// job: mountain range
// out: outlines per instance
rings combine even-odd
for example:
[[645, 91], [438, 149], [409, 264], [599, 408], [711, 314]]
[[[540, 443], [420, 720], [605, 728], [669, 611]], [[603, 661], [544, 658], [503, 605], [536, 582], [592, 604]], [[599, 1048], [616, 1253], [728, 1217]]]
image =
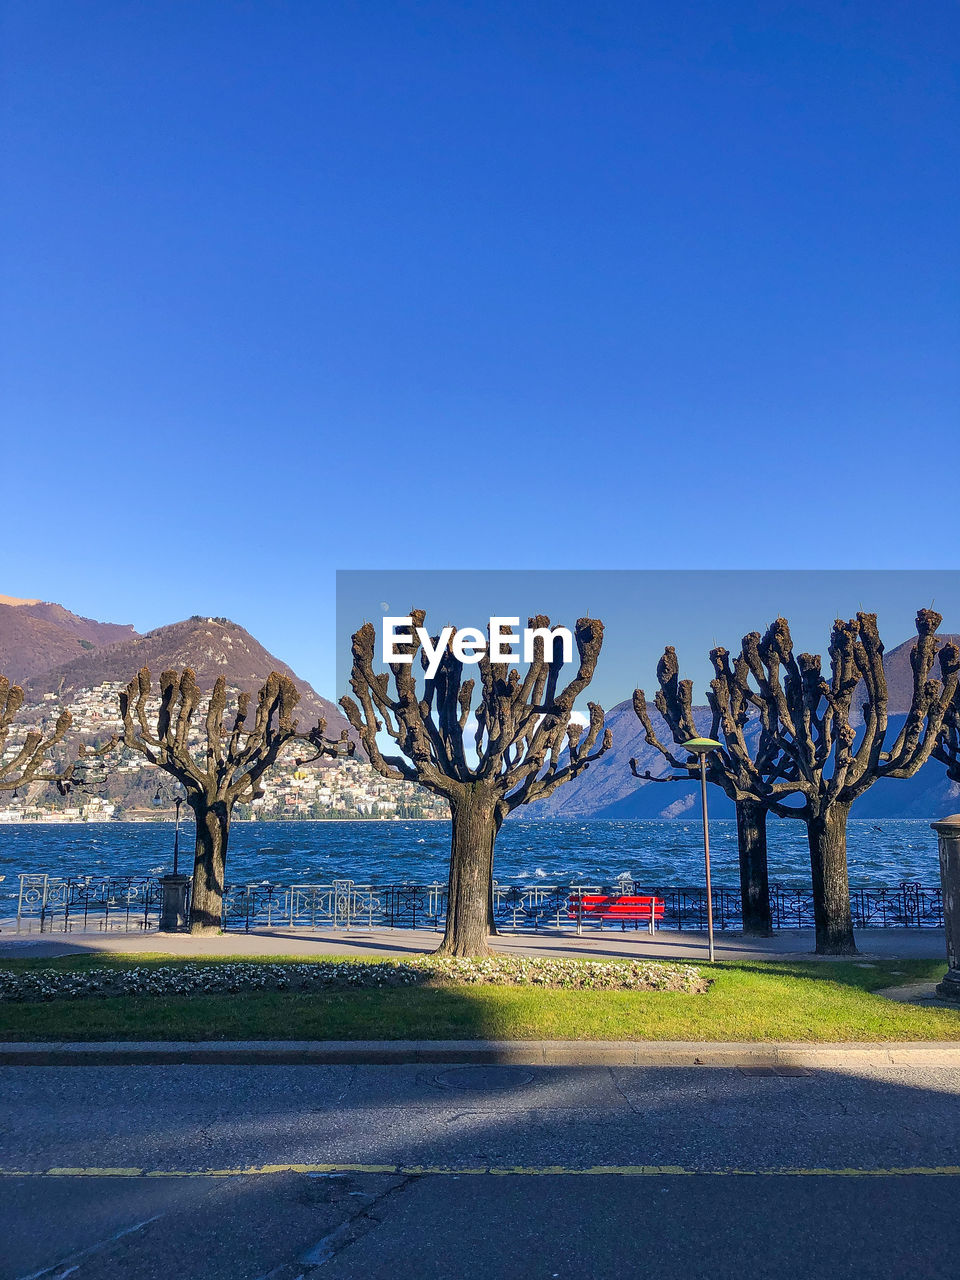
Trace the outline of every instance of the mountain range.
[[140, 634], [131, 626], [97, 622], [74, 614], [57, 604], [0, 598], [0, 672], [23, 685], [28, 702], [38, 702], [46, 692], [69, 696], [84, 688], [94, 688], [105, 682], [127, 682], [145, 665], [156, 678], [163, 669], [193, 667], [201, 690], [210, 688], [221, 673], [232, 686], [255, 693], [273, 670], [291, 677], [302, 695], [297, 714], [303, 728], [311, 726], [322, 716], [327, 722], [327, 734], [335, 737], [348, 724], [339, 709], [258, 642], [247, 630], [228, 619], [197, 616]]
[[97, 650], [134, 638], [137, 634], [132, 626], [98, 622], [75, 614], [58, 604], [0, 596], [0, 671], [13, 682], [22, 684], [33, 676], [82, 656], [88, 651]]
[[[301, 691], [299, 717], [304, 728], [324, 716], [330, 737], [348, 725], [338, 708], [265, 648], [241, 626], [224, 618], [197, 616], [140, 634], [129, 624], [102, 623], [73, 613], [58, 604], [0, 596], [0, 672], [23, 685], [29, 701], [38, 702], [46, 692], [67, 695], [111, 681], [127, 682], [144, 665], [156, 676], [164, 669], [192, 666], [201, 688], [209, 688], [221, 673], [233, 686], [255, 692], [273, 669], [288, 675]], [[697, 808], [696, 783], [641, 781], [632, 776], [628, 761], [635, 756], [642, 771], [658, 777], [671, 773], [659, 753], [645, 743], [643, 730], [628, 698], [607, 711], [606, 721], [614, 736], [614, 747], [576, 779], [524, 811], [524, 817], [567, 819], [614, 818], [678, 818]], [[857, 803], [858, 817], [936, 817], [960, 808], [960, 786], [947, 780], [943, 767], [933, 761], [910, 780], [877, 782]], [[888, 685], [892, 737], [909, 707], [912, 688], [911, 654], [913, 639], [889, 651], [884, 659]], [[717, 789], [711, 790], [711, 806], [716, 816], [733, 816], [733, 807]], [[695, 708], [694, 720], [701, 733], [711, 728], [708, 707]], [[650, 712], [661, 740], [669, 741], [670, 733], [651, 704]]]
[[[614, 747], [571, 782], [558, 788], [549, 799], [527, 807], [525, 817], [576, 819], [678, 818], [699, 808], [698, 782], [641, 781], [631, 774], [629, 760], [636, 757], [640, 772], [663, 778], [673, 774], [657, 750], [646, 744], [643, 729], [628, 698], [606, 712], [606, 723], [614, 737]], [[929, 761], [911, 780], [879, 780], [858, 801], [853, 815], [862, 818], [935, 818], [960, 809], [960, 784], [950, 782], [941, 764]], [[909, 658], [916, 640], [910, 640], [885, 653], [884, 665], [888, 686], [891, 742], [899, 730], [912, 698], [912, 669]], [[717, 817], [734, 817], [734, 806], [718, 788], [711, 788], [710, 807]], [[705, 705], [694, 708], [694, 720], [699, 733], [707, 734], [711, 728], [711, 710]], [[670, 731], [652, 704], [647, 705], [658, 736], [665, 744], [671, 741]], [[960, 635], [943, 635], [942, 640], [960, 643]]]

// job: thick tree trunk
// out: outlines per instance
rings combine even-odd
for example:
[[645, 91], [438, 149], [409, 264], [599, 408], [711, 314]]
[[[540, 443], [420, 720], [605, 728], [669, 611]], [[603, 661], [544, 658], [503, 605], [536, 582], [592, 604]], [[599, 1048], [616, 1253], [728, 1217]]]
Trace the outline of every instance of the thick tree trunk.
[[492, 877], [493, 851], [496, 829], [493, 799], [482, 790], [469, 788], [450, 801], [452, 826], [450, 867], [445, 934], [437, 954], [461, 956], [477, 956], [491, 953], [487, 941], [492, 921]]
[[193, 804], [196, 821], [196, 846], [190, 912], [190, 933], [195, 934], [211, 934], [221, 931], [225, 865], [229, 831], [230, 815], [227, 805], [220, 800], [208, 805], [202, 800]]
[[766, 829], [767, 809], [751, 801], [737, 801], [736, 806], [739, 862], [742, 906], [743, 934], [754, 936], [770, 936], [773, 931], [769, 892]]
[[851, 805], [834, 802], [821, 816], [809, 820], [807, 826], [811, 861], [817, 954], [829, 955], [858, 954], [853, 932], [849, 888], [846, 843], [847, 821]]

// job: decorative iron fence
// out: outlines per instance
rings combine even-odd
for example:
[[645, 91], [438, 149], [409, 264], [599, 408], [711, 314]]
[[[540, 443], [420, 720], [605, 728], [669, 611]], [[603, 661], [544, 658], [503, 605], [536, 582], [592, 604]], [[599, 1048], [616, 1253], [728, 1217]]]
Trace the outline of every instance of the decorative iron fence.
[[[228, 886], [223, 903], [223, 929], [242, 932], [265, 928], [420, 928], [442, 931], [446, 912], [447, 887], [445, 883], [365, 885], [347, 879], [323, 884], [256, 884]], [[16, 931], [149, 930], [158, 927], [162, 885], [158, 877], [61, 877], [21, 874], [16, 919]], [[661, 927], [670, 930], [704, 930], [707, 918], [705, 889], [699, 887], [658, 886], [624, 876], [611, 885], [494, 884], [494, 919], [502, 932], [535, 932], [576, 928], [578, 915], [573, 905], [577, 894], [608, 892], [662, 897], [665, 908]], [[934, 927], [944, 925], [940, 887], [904, 882], [895, 887], [851, 887], [851, 903], [855, 927]], [[809, 889], [773, 884], [770, 891], [774, 929], [813, 927], [813, 905]], [[740, 890], [717, 885], [712, 892], [715, 928], [737, 930], [742, 926]], [[603, 927], [601, 923], [584, 921], [583, 928], [589, 931]]]
[[22, 874], [19, 878], [16, 923], [17, 931], [64, 932], [94, 930], [129, 932], [154, 929], [158, 926], [161, 896], [160, 882], [157, 877], [58, 877], [45, 874]]

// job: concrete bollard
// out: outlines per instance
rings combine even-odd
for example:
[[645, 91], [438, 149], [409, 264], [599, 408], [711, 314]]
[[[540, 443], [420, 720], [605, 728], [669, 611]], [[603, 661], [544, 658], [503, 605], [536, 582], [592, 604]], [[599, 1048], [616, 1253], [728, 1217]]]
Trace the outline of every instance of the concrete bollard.
[[948, 972], [936, 989], [939, 996], [960, 1001], [960, 814], [954, 814], [930, 825], [938, 834], [940, 868], [944, 921], [945, 925]]
[[160, 932], [177, 932], [184, 931], [188, 928], [187, 909], [187, 892], [192, 880], [190, 876], [169, 874], [161, 877], [161, 907], [158, 928]]

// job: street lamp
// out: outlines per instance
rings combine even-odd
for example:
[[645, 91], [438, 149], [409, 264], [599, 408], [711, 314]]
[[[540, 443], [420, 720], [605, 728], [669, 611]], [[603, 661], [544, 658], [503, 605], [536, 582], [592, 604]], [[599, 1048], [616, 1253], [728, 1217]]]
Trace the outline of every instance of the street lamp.
[[[173, 861], [173, 876], [178, 875], [179, 838], [180, 809], [183, 802], [182, 794], [176, 794], [173, 798], [176, 813]], [[163, 794], [160, 784], [152, 801], [154, 807], [159, 809], [165, 807], [169, 801], [169, 797]]]
[[721, 748], [723, 744], [711, 738], [702, 737], [690, 739], [680, 745], [697, 759], [688, 763], [688, 767], [693, 768], [699, 763], [702, 807], [703, 838], [705, 865], [708, 927], [708, 956], [710, 964], [714, 962], [714, 936], [708, 818], [706, 774], [705, 761], [708, 753]]

